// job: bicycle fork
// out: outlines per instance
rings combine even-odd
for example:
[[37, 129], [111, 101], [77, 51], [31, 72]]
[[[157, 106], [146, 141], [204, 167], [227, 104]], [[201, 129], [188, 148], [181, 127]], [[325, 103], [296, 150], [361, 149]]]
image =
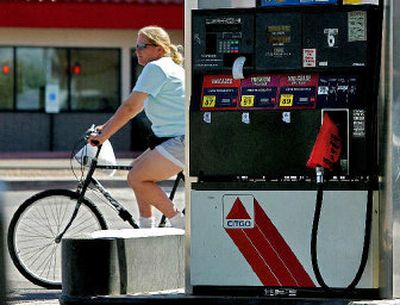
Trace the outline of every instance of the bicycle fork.
[[[100, 145], [97, 152], [95, 157], [92, 159], [90, 167], [88, 173], [84, 182], [80, 189], [80, 193], [74, 210], [72, 216], [70, 220], [62, 232], [57, 236], [56, 235], [55, 241], [56, 243], [60, 243], [64, 235], [71, 226], [77, 215], [80, 207], [85, 196], [88, 187], [92, 180], [92, 178], [98, 162], [98, 156], [100, 152], [101, 148], [101, 145]], [[79, 187], [78, 190], [79, 192]]]

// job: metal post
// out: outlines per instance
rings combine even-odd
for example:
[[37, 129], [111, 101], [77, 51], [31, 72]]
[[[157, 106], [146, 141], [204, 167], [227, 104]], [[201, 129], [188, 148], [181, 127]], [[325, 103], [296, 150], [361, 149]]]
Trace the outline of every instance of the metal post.
[[381, 207], [380, 211], [381, 215], [381, 235], [380, 284], [382, 297], [390, 299], [400, 297], [400, 188], [399, 184], [400, 180], [400, 124], [399, 120], [400, 114], [400, 59], [397, 57], [400, 52], [400, 41], [399, 37], [400, 31], [400, 2], [397, 0], [384, 0], [384, 27], [382, 48], [381, 90], [380, 97], [380, 126], [381, 134], [380, 145], [381, 155], [380, 160], [383, 167], [380, 197]]

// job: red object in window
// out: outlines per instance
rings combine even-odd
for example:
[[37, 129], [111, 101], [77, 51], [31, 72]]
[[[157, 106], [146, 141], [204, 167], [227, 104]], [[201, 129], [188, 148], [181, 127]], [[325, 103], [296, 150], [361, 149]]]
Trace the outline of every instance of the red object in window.
[[72, 68], [72, 73], [76, 75], [79, 75], [81, 72], [81, 67], [79, 63], [75, 63]]
[[4, 64], [6, 65], [3, 65], [2, 70], [3, 74], [9, 74], [11, 70], [9, 65], [8, 64]]

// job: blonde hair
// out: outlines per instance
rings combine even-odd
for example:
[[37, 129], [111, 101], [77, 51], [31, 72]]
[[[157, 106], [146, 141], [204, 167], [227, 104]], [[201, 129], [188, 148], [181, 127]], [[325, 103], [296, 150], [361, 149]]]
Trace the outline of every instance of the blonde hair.
[[182, 46], [178, 46], [171, 43], [170, 38], [167, 32], [163, 28], [156, 26], [148, 26], [139, 30], [138, 35], [142, 34], [147, 37], [150, 43], [153, 43], [163, 48], [166, 56], [170, 56], [175, 63], [179, 64], [179, 65], [183, 63]]

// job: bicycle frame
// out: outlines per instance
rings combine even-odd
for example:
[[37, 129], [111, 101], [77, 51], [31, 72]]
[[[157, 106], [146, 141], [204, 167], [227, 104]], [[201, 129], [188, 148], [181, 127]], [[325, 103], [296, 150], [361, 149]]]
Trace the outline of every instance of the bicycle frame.
[[122, 220], [127, 221], [134, 229], [140, 228], [134, 220], [133, 217], [125, 207], [121, 204], [114, 198], [113, 198], [111, 194], [96, 178], [92, 177], [91, 178], [91, 183], [107, 200], [110, 204], [112, 206], [117, 210], [118, 214]]
[[[135, 222], [131, 223], [130, 220], [133, 220], [132, 216], [117, 200], [113, 198], [110, 192], [95, 178], [91, 176], [91, 182], [94, 187], [98, 190], [118, 212], [120, 216], [124, 221], [128, 221], [134, 228], [137, 228], [137, 224]], [[97, 165], [96, 169], [120, 170], [128, 170], [132, 169], [132, 166], [116, 165]], [[177, 189], [179, 185], [180, 180], [184, 181], [184, 176], [182, 172], [179, 172], [172, 188], [170, 193], [169, 198], [172, 201], [175, 195]], [[164, 226], [166, 222], [166, 218], [163, 214], [159, 226]]]
[[[117, 165], [104, 165], [98, 164], [98, 157], [100, 153], [102, 145], [99, 145], [95, 157], [91, 161], [88, 172], [85, 178], [82, 183], [78, 185], [77, 191], [79, 196], [75, 209], [71, 218], [69, 222], [66, 226], [64, 230], [56, 237], [56, 242], [60, 242], [65, 233], [69, 229], [77, 215], [83, 199], [89, 186], [91, 184], [100, 192], [113, 208], [115, 208], [119, 215], [121, 219], [128, 222], [133, 228], [138, 229], [139, 227], [135, 221], [133, 217], [125, 207], [114, 198], [112, 196], [110, 192], [101, 184], [99, 180], [94, 177], [93, 176], [96, 169], [119, 170], [131, 170], [133, 166]], [[180, 180], [184, 180], [184, 176], [182, 172], [178, 173], [178, 174], [171, 191], [169, 197], [170, 200], [173, 200], [174, 196], [179, 185]], [[160, 227], [164, 226], [166, 222], [166, 218], [163, 214], [160, 223]]]

